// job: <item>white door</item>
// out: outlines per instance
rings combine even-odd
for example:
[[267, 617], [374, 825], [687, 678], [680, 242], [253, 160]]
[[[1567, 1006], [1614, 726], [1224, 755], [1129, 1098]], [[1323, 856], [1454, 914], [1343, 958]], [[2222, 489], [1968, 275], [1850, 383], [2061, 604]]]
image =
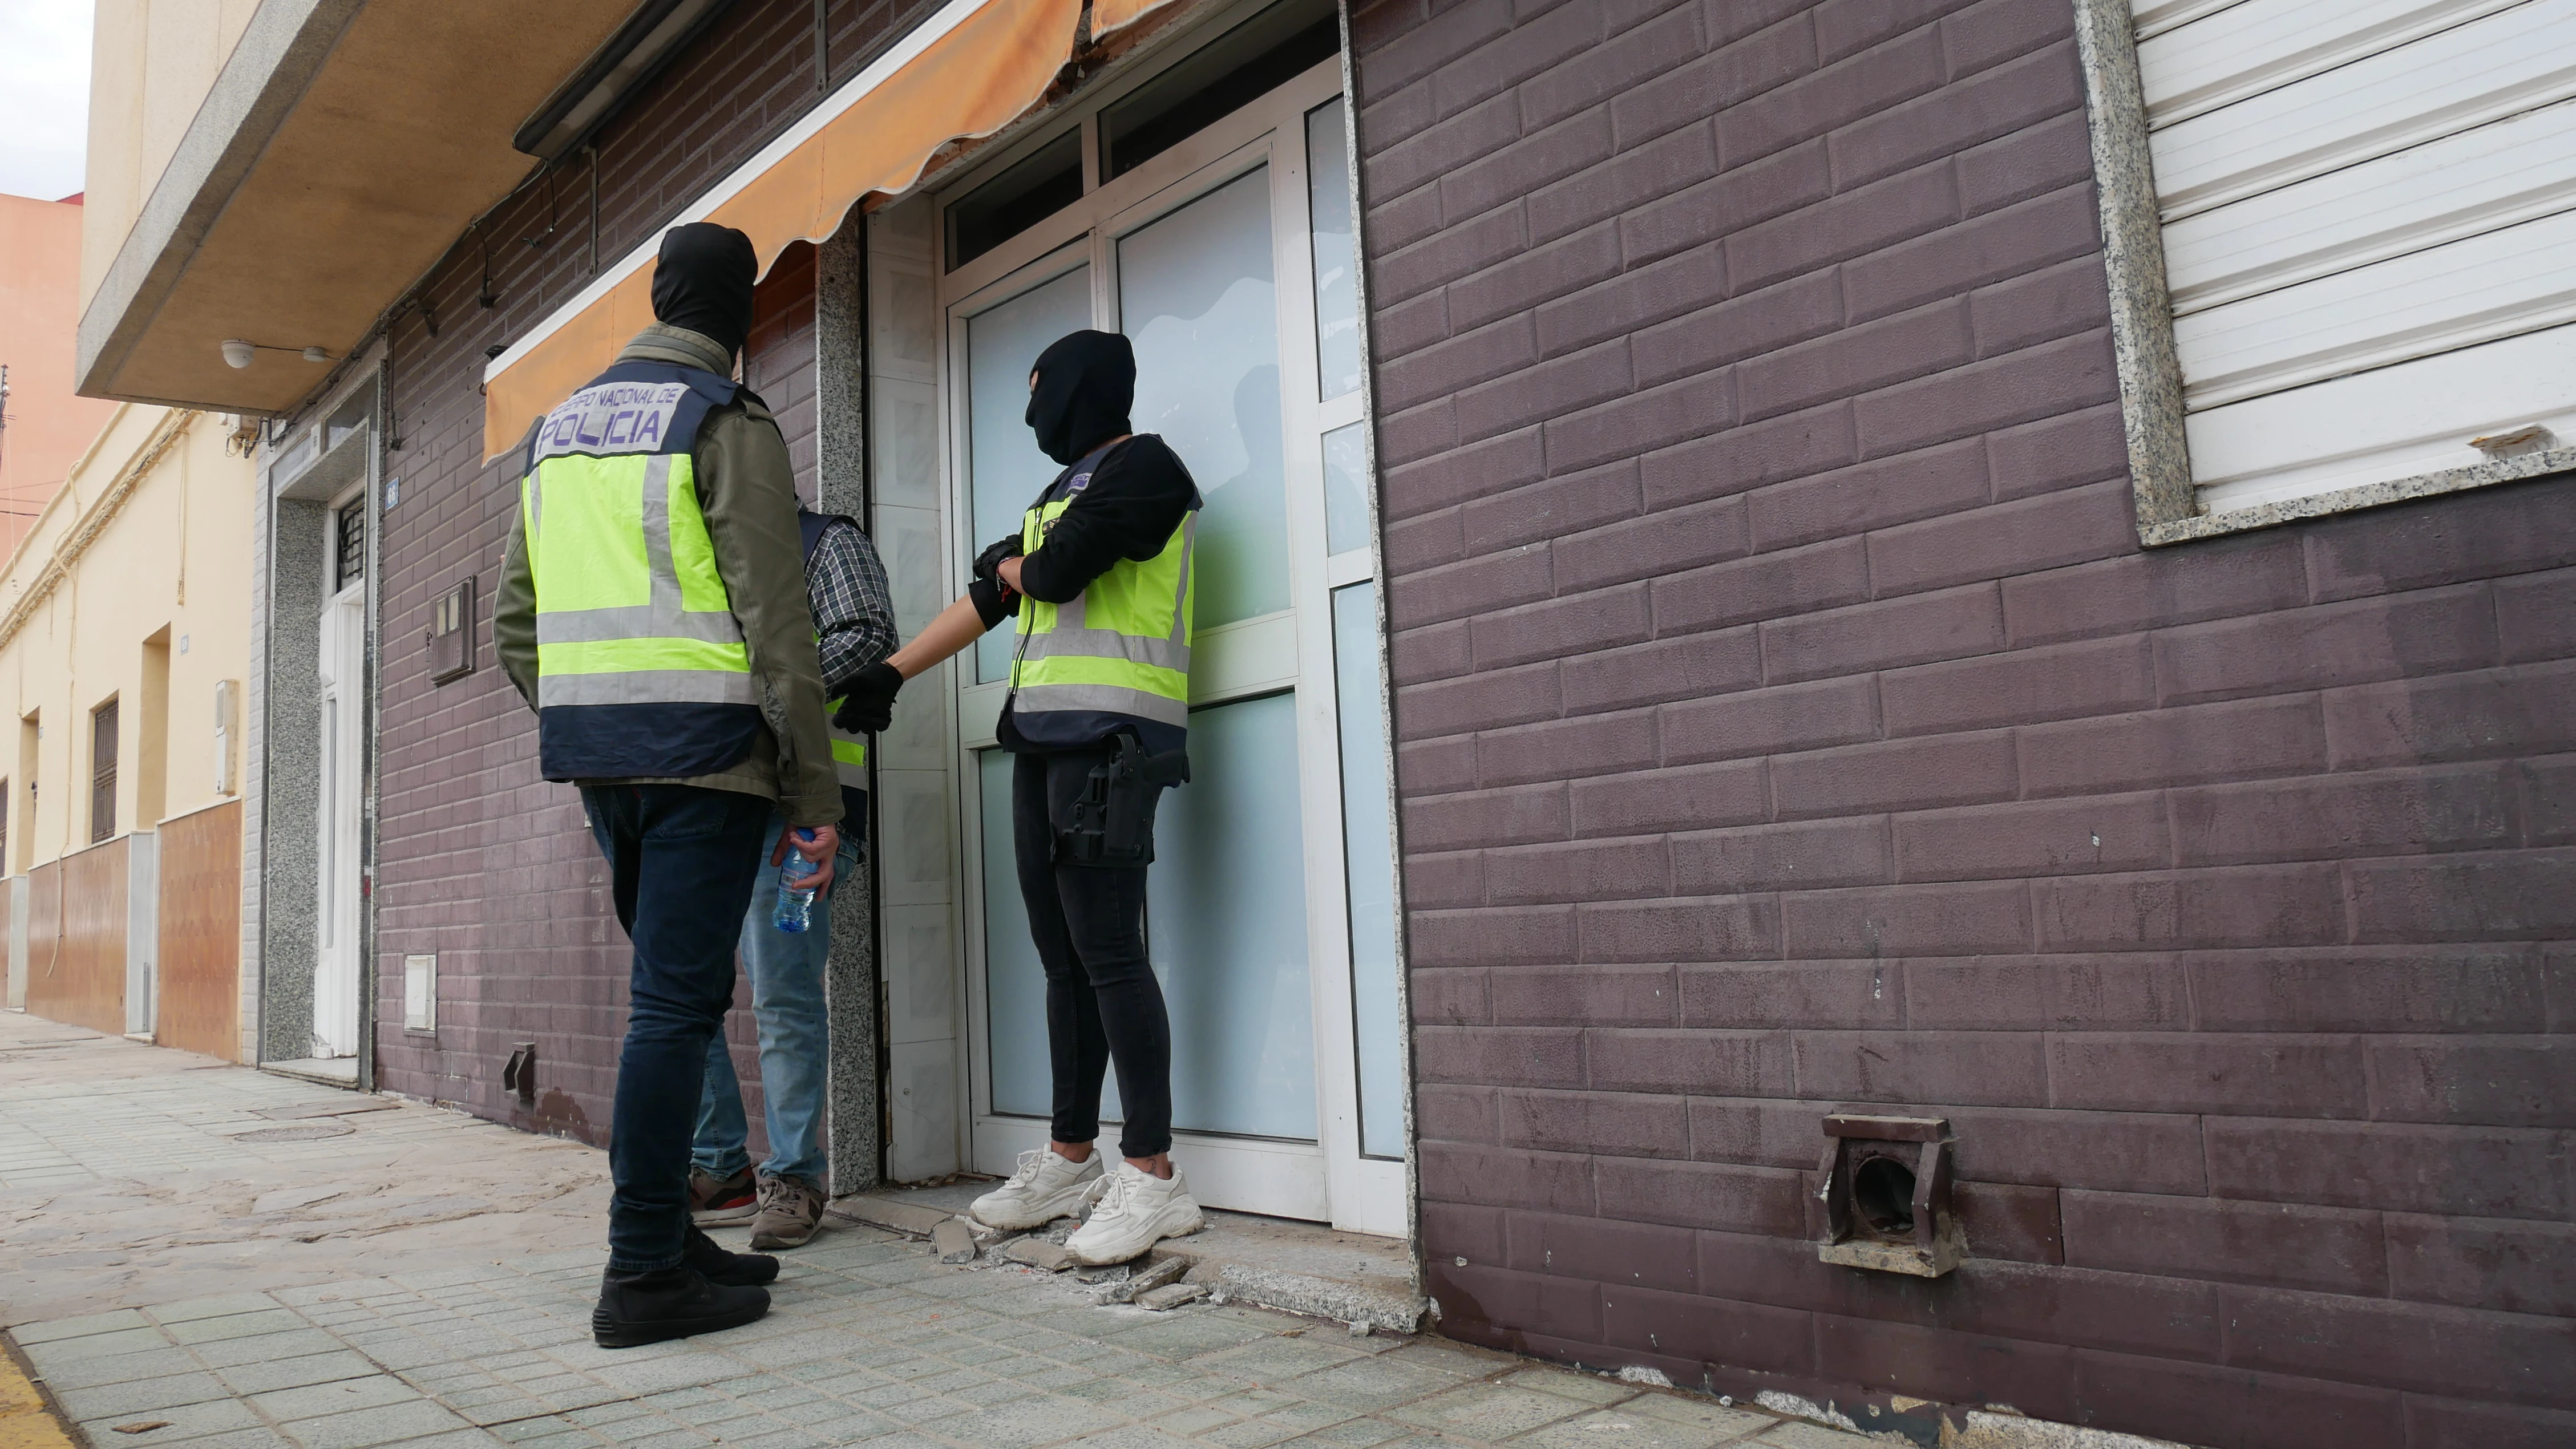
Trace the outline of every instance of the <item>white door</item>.
[[314, 1057], [356, 1056], [360, 1040], [361, 927], [361, 841], [363, 822], [364, 580], [343, 589], [324, 605], [320, 627], [320, 741], [318, 890], [314, 990]]
[[[1048, 342], [1082, 326], [1125, 332], [1138, 352], [1134, 429], [1162, 435], [1190, 468], [1206, 501], [1198, 529], [1190, 750], [1194, 781], [1164, 800], [1149, 885], [1148, 941], [1172, 1017], [1175, 1155], [1203, 1203], [1393, 1234], [1404, 1232], [1402, 1104], [1380, 666], [1338, 63], [1325, 63], [1106, 183], [1088, 158], [1080, 200], [944, 275], [954, 564], [1006, 533], [1055, 471], [1022, 422], [1030, 363]], [[1049, 1090], [1042, 980], [1012, 868], [1008, 755], [992, 746], [1013, 641], [1006, 624], [956, 673], [970, 901], [969, 999], [975, 1023], [973, 1166], [996, 1173], [1046, 1137]], [[1096, 119], [1079, 131], [1086, 157], [1096, 152]]]

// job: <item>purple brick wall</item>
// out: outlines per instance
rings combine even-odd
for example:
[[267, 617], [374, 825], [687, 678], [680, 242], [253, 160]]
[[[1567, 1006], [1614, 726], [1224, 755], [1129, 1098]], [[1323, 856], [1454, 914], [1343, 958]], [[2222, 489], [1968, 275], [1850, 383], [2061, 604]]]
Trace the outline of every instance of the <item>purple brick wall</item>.
[[[534, 720], [498, 667], [490, 646], [490, 609], [517, 491], [509, 461], [483, 466], [480, 379], [486, 348], [516, 339], [589, 281], [588, 178], [578, 165], [565, 172], [555, 204], [562, 226], [538, 248], [520, 241], [547, 231], [550, 201], [542, 183], [491, 221], [494, 309], [479, 308], [482, 250], [469, 238], [423, 291], [438, 325], [414, 311], [392, 329], [394, 415], [389, 471], [401, 479], [400, 503], [385, 516], [380, 706], [377, 1074], [383, 1087], [453, 1103], [495, 1120], [605, 1143], [626, 995], [627, 944], [608, 900], [604, 867], [584, 828], [577, 792], [537, 777]], [[814, 103], [813, 8], [806, 0], [744, 0], [599, 139], [601, 260], [616, 260]], [[811, 494], [815, 464], [814, 251], [796, 246], [763, 279], [745, 378], [780, 415], [803, 490]], [[466, 575], [478, 576], [477, 673], [441, 687], [430, 684], [424, 636], [434, 600]], [[929, 7], [921, 0], [834, 0], [829, 10], [833, 80], [845, 79]], [[440, 953], [440, 1028], [434, 1042], [400, 1030], [403, 955]], [[530, 1112], [501, 1088], [500, 1073], [513, 1041], [539, 1043], [539, 1099]], [[747, 1010], [730, 1023], [753, 1120], [754, 1151], [764, 1148]]]
[[[2070, 0], [1377, 0], [1354, 13], [1417, 1043], [1423, 1250], [1448, 1334], [1602, 1366], [1647, 1364], [1715, 1390], [1984, 1405], [2229, 1449], [2453, 1449], [2576, 1444], [2576, 665], [2576, 492], [2557, 480], [2143, 553], [2134, 540]], [[1935, 1112], [1956, 1124], [1971, 1264], [1935, 1282], [1817, 1262], [1819, 1118], [1841, 1106]]]

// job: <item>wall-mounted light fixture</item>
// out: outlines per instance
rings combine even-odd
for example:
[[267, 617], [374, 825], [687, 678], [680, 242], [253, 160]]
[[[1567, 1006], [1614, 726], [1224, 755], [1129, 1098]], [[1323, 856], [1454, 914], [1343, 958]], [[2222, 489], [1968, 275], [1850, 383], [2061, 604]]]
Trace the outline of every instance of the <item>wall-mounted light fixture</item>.
[[616, 112], [623, 102], [655, 77], [695, 35], [727, 8], [732, 0], [646, 0], [518, 129], [511, 142], [516, 150], [553, 163], [585, 144]]
[[322, 346], [308, 346], [297, 348], [261, 344], [241, 339], [226, 339], [220, 345], [221, 354], [227, 365], [235, 369], [248, 369], [258, 351], [295, 352], [306, 362], [317, 363], [332, 361], [331, 355]]

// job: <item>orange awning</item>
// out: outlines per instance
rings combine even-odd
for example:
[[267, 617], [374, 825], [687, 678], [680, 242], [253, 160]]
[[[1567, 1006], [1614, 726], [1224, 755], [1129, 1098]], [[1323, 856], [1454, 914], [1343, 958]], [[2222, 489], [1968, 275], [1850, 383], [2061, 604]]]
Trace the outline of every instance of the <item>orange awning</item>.
[[[702, 216], [750, 235], [763, 273], [795, 242], [828, 240], [856, 203], [871, 193], [897, 194], [913, 185], [936, 153], [952, 141], [994, 135], [1037, 104], [1072, 50], [1083, 0], [987, 0], [784, 152], [717, 190], [732, 189]], [[486, 457], [515, 447], [532, 421], [606, 367], [621, 346], [650, 321], [651, 247], [620, 263], [624, 274], [571, 315], [554, 320], [486, 377]], [[1123, 26], [1171, 0], [1094, 0], [1095, 36]]]

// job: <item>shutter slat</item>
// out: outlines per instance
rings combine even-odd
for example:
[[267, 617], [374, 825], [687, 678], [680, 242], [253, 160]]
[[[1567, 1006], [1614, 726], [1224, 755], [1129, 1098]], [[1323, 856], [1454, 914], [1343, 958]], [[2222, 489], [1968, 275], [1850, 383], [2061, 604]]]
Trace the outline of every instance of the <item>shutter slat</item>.
[[2240, 5], [2139, 44], [2139, 62], [2148, 97], [2150, 127], [2167, 126], [2485, 16], [2527, 4], [2532, 0], [2274, 0], [2270, 3]]
[[2469, 445], [2472, 438], [2535, 423], [2550, 427], [2562, 440], [2576, 440], [2576, 326], [2563, 326], [2192, 414], [2185, 431], [2203, 505], [2213, 512], [2478, 464], [2484, 457]]
[[2186, 406], [2192, 410], [2384, 366], [2576, 319], [2576, 209], [2553, 216], [2277, 291], [2175, 323], [2184, 368]]
[[2168, 222], [2576, 95], [2576, 0], [2533, 0], [2167, 127], [2150, 138], [2160, 203]]
[[2175, 312], [2181, 318], [2276, 289], [2535, 219], [2576, 204], [2576, 102], [2564, 102], [2203, 213], [2165, 227], [2163, 237]]

